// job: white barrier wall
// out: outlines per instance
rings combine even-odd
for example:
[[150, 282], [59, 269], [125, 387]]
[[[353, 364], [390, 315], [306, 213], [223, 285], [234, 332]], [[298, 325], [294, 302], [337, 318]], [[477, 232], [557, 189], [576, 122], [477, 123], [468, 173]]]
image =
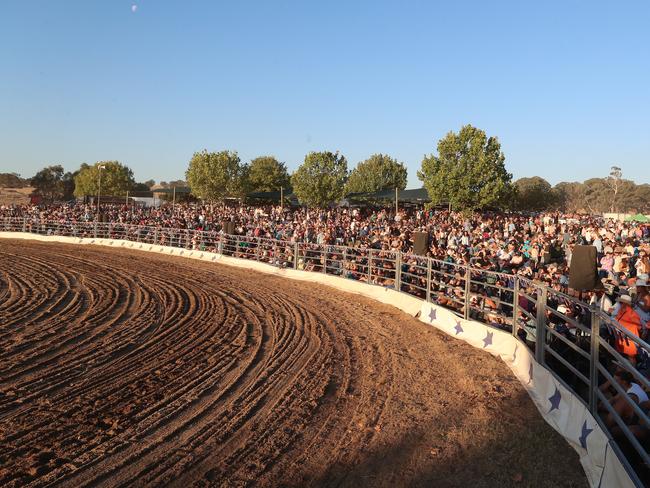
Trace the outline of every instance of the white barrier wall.
[[531, 351], [509, 333], [494, 329], [475, 321], [462, 319], [446, 309], [394, 290], [321, 273], [278, 268], [269, 264], [226, 256], [215, 253], [112, 239], [103, 239], [50, 236], [13, 232], [0, 232], [0, 238], [24, 239], [85, 245], [96, 245], [137, 250], [215, 262], [298, 280], [323, 284], [347, 292], [356, 293], [396, 307], [413, 316], [420, 314], [420, 320], [450, 335], [501, 358], [510, 368], [529, 394], [542, 416], [578, 453], [589, 483], [593, 487], [635, 487], [625, 469], [613, 451], [608, 438], [587, 409], [574, 394], [562, 386], [547, 369], [537, 363]]

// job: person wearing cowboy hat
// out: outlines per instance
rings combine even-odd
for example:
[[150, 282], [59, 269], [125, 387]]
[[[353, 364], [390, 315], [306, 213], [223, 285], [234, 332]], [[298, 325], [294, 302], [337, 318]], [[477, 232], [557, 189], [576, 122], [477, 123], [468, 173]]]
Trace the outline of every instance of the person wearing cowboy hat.
[[[620, 326], [636, 337], [640, 337], [642, 330], [641, 319], [637, 312], [632, 308], [632, 298], [628, 295], [621, 295], [617, 301], [617, 305], [614, 311], [614, 317]], [[615, 345], [616, 350], [623, 355], [634, 365], [636, 365], [637, 346], [635, 342], [631, 340], [623, 334], [617, 334]]]
[[590, 300], [590, 305], [594, 306], [598, 306], [599, 309], [607, 314], [611, 314], [614, 308], [613, 298], [615, 286], [611, 281], [606, 280], [602, 280], [603, 284], [603, 288], [596, 288]]

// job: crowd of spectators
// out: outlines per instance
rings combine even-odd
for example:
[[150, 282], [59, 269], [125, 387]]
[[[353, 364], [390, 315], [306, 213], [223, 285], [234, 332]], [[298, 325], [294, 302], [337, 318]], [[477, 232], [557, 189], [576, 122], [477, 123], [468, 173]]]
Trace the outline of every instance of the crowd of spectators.
[[[544, 282], [566, 292], [568, 288], [568, 269], [575, 244], [595, 245], [598, 253], [599, 273], [608, 285], [626, 288], [647, 282], [650, 274], [650, 225], [610, 221], [584, 216], [555, 214], [523, 215], [515, 214], [477, 213], [470, 216], [446, 211], [425, 210], [421, 207], [403, 209], [396, 213], [394, 209], [339, 208], [323, 210], [297, 208], [177, 204], [157, 208], [120, 205], [102, 205], [101, 219], [109, 222], [162, 228], [221, 231], [224, 222], [232, 222], [234, 234], [294, 242], [369, 248], [379, 251], [413, 253], [413, 232], [423, 231], [429, 234], [428, 255], [437, 260], [501, 273], [514, 274]], [[56, 221], [61, 223], [92, 222], [98, 217], [95, 207], [88, 205], [65, 205], [0, 207], [0, 217], [20, 217], [33, 221]]]

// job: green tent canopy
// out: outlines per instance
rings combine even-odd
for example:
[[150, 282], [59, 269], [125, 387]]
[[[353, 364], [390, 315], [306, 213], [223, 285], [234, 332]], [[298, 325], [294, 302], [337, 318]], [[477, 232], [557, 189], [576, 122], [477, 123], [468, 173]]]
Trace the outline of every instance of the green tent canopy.
[[640, 222], [645, 223], [650, 222], [650, 218], [640, 213], [635, 215], [629, 216], [625, 219], [625, 221], [630, 222], [634, 221], [635, 222]]

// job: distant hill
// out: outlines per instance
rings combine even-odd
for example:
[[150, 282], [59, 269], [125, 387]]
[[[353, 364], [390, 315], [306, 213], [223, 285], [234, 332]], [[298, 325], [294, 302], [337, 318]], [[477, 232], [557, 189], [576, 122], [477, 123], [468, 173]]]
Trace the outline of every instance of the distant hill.
[[17, 173], [0, 173], [0, 188], [22, 188], [28, 186], [29, 180], [22, 179]]

